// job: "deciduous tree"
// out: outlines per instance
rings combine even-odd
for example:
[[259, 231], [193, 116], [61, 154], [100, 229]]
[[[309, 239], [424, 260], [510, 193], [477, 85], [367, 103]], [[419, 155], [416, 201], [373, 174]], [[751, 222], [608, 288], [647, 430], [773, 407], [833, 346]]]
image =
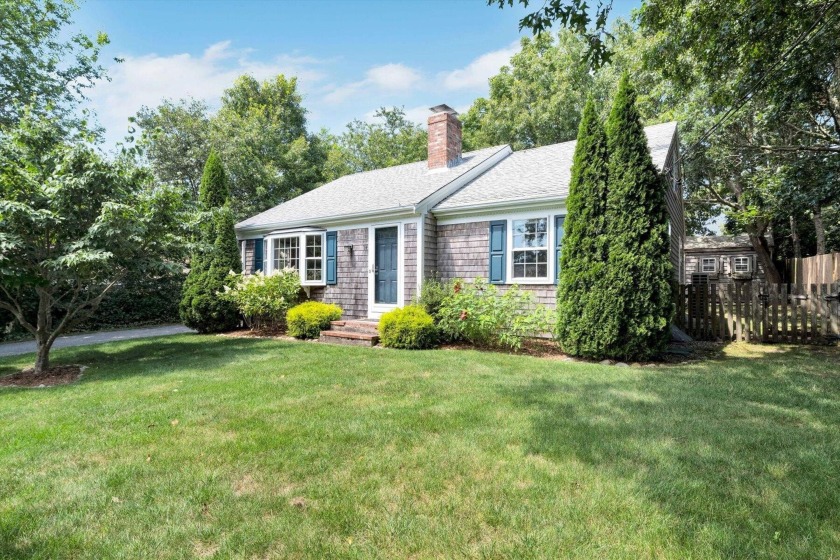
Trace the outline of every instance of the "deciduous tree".
[[[12, 313], [22, 326], [34, 336], [37, 344], [36, 374], [49, 369], [50, 349], [58, 336], [93, 313], [109, 291], [131, 272], [152, 276], [170, 271], [177, 266], [170, 260], [178, 256], [181, 246], [180, 197], [170, 188], [149, 186], [147, 175], [122, 163], [109, 162], [98, 155], [83, 139], [66, 140], [63, 126], [55, 119], [46, 119], [25, 113], [19, 125], [0, 135], [0, 308]], [[25, 301], [37, 300], [36, 308], [27, 307]]]

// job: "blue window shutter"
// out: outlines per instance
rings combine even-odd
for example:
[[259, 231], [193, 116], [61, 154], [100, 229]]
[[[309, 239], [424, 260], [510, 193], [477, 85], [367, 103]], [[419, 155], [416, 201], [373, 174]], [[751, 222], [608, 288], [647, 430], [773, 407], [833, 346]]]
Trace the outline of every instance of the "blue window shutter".
[[333, 285], [337, 284], [337, 232], [334, 231], [326, 233], [326, 285]]
[[506, 232], [507, 220], [490, 221], [490, 241], [489, 245], [490, 252], [489, 257], [490, 261], [489, 270], [489, 282], [493, 284], [505, 284], [506, 257], [505, 253], [506, 239]]
[[556, 245], [555, 250], [555, 268], [556, 272], [555, 277], [555, 284], [557, 284], [559, 280], [560, 268], [560, 262], [562, 243], [564, 231], [564, 224], [565, 216], [555, 216], [555, 241]]
[[253, 240], [255, 248], [254, 248], [253, 271], [251, 272], [263, 271], [264, 251], [264, 243], [262, 238], [260, 238]]

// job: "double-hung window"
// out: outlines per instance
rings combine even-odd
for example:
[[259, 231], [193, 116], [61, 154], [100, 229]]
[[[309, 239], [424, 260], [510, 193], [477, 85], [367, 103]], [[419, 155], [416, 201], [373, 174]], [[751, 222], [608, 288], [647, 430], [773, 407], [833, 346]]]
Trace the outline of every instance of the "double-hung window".
[[524, 219], [515, 219], [511, 221], [512, 245], [511, 249], [512, 275], [512, 280], [549, 280], [549, 248], [548, 217], [543, 217]]
[[320, 233], [316, 235], [305, 235], [306, 248], [305, 265], [305, 281], [310, 282], [316, 282], [320, 283], [323, 279], [323, 237]]
[[733, 268], [735, 273], [747, 273], [751, 272], [751, 261], [750, 257], [745, 257], [735, 257], [733, 260]]
[[302, 285], [324, 285], [324, 240], [325, 234], [321, 232], [311, 233], [307, 232], [270, 236], [266, 239], [271, 257], [271, 272], [287, 269], [293, 269], [299, 273]]
[[717, 272], [717, 259], [713, 257], [711, 258], [702, 258], [701, 263], [701, 272], [706, 273], [713, 273]]

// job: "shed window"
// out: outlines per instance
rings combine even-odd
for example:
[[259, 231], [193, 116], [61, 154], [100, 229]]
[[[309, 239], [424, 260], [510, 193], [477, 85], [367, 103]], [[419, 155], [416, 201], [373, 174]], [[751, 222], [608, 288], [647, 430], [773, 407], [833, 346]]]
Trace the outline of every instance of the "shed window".
[[512, 279], [548, 279], [549, 273], [548, 260], [548, 218], [531, 218], [533, 219], [512, 220]]
[[692, 274], [691, 281], [692, 284], [697, 284], [704, 285], [709, 284], [709, 274]]
[[708, 273], [712, 273], [717, 272], [717, 258], [702, 258], [701, 263], [701, 272]]
[[733, 262], [733, 266], [734, 272], [739, 273], [747, 273], [751, 272], [751, 261], [750, 257], [742, 257], [735, 257]]

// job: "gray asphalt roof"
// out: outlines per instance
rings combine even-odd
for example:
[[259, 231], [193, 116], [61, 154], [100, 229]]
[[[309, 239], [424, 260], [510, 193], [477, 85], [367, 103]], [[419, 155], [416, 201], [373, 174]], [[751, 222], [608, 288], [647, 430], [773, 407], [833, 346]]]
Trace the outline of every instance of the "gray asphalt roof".
[[[435, 210], [452, 209], [492, 203], [525, 201], [530, 200], [555, 198], [562, 199], [567, 197], [571, 170], [576, 142], [571, 141], [515, 152], [475, 179], [436, 206]], [[650, 126], [645, 128], [653, 162], [661, 172], [663, 167], [676, 130], [676, 121]]]
[[238, 223], [236, 228], [281, 225], [285, 223], [305, 221], [315, 223], [326, 218], [370, 212], [394, 210], [415, 205], [499, 151], [506, 146], [496, 146], [463, 154], [461, 162], [454, 167], [429, 171], [425, 161], [347, 175]]
[[[695, 250], [734, 249], [753, 249], [752, 244], [747, 234], [735, 234], [737, 235], [699, 236], [686, 236], [684, 247], [686, 251]], [[767, 237], [768, 244], [773, 245], [773, 237], [769, 234]]]

